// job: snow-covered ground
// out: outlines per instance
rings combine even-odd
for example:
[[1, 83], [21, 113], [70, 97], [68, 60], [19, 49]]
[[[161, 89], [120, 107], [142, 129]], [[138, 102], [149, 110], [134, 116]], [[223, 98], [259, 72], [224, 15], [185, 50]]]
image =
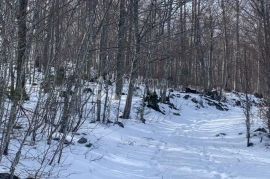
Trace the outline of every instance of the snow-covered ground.
[[[146, 124], [141, 123], [136, 117], [136, 111], [134, 107], [132, 119], [128, 120], [123, 120], [124, 128], [114, 125], [109, 126], [97, 124], [92, 124], [88, 120], [79, 131], [79, 134], [74, 136], [74, 140], [84, 137], [93, 144], [90, 148], [76, 142], [65, 149], [63, 160], [65, 164], [57, 178], [66, 179], [148, 179], [186, 179], [190, 178], [197, 179], [211, 178], [215, 179], [224, 178], [236, 178], [249, 179], [270, 178], [270, 152], [266, 145], [270, 141], [266, 136], [261, 143], [259, 136], [254, 137], [250, 140], [254, 143], [254, 147], [246, 147], [245, 132], [245, 124], [242, 108], [228, 104], [229, 111], [219, 111], [213, 106], [206, 105], [206, 101], [202, 100], [204, 107], [200, 107], [189, 99], [187, 100], [182, 97], [186, 94], [175, 93], [174, 98], [170, 100], [178, 110], [169, 108], [168, 105], [161, 105], [161, 109], [165, 111], [166, 115], [160, 113], [148, 108], [145, 113]], [[140, 104], [140, 98], [134, 98], [134, 106]], [[189, 94], [200, 101], [201, 96], [194, 94]], [[252, 131], [260, 125], [256, 122], [254, 122]], [[227, 94], [232, 104], [233, 94]], [[256, 109], [253, 114], [256, 116]]]
[[[262, 144], [259, 137], [251, 138], [255, 145], [254, 147], [246, 148], [245, 131], [245, 126], [242, 108], [230, 106], [230, 111], [219, 111], [213, 107], [207, 106], [198, 110], [195, 104], [189, 100], [183, 99], [183, 93], [179, 98], [175, 97], [172, 102], [180, 109], [181, 116], [175, 115], [176, 111], [163, 104], [166, 116], [152, 110], [146, 112], [146, 124], [143, 124], [135, 119], [124, 121], [125, 128], [121, 128], [117, 126], [108, 127], [100, 126], [95, 128], [94, 132], [90, 132], [89, 136], [93, 141], [98, 140], [91, 151], [84, 147], [74, 147], [66, 157], [66, 162], [71, 164], [66, 173], [74, 173], [67, 178], [78, 179], [76, 178], [113, 179], [127, 178], [134, 179], [160, 179], [217, 178], [241, 178], [245, 179], [250, 178], [264, 178], [266, 179], [270, 177], [270, 152], [265, 146], [266, 138]], [[86, 128], [81, 131], [86, 132], [90, 130]], [[216, 135], [221, 133], [227, 134], [218, 136]], [[198, 98], [198, 95], [192, 95]]]

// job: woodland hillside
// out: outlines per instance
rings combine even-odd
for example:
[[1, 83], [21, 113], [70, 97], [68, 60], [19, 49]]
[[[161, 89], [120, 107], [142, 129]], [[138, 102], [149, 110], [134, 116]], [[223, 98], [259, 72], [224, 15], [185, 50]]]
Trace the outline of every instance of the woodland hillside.
[[[245, 166], [241, 164], [238, 169], [242, 171], [252, 163], [244, 153], [258, 159], [262, 165], [255, 162], [258, 167], [255, 174], [267, 179], [267, 175], [260, 174], [270, 162], [263, 160], [263, 155], [270, 155], [260, 151], [267, 148], [270, 129], [270, 1], [266, 0], [1, 0], [0, 5], [0, 178], [57, 178], [72, 177], [72, 173], [60, 172], [65, 166], [65, 157], [75, 157], [73, 149], [78, 152], [78, 159], [84, 162], [71, 166], [79, 171], [81, 167], [91, 166], [91, 171], [79, 177], [87, 178], [93, 173], [92, 178], [195, 178], [201, 176], [207, 178], [257, 178], [252, 173], [245, 174], [225, 167], [228, 163], [224, 156], [236, 156], [237, 149], [242, 161], [251, 162]], [[132, 153], [131, 145], [146, 158], [128, 157], [128, 152]], [[77, 143], [82, 144], [85, 157], [95, 156], [87, 162], [81, 157]], [[117, 166], [117, 162], [123, 167], [103, 173], [100, 167]], [[120, 156], [114, 152], [121, 149], [123, 138], [129, 147], [122, 147], [127, 156]], [[198, 168], [198, 154], [202, 164], [217, 163], [209, 168]], [[222, 147], [223, 159], [217, 159], [217, 149]], [[186, 156], [191, 157], [183, 159], [186, 166], [176, 162]], [[242, 148], [236, 145], [236, 141], [250, 148]], [[106, 138], [110, 132], [116, 134], [110, 139]], [[154, 149], [150, 151], [142, 148], [148, 145]], [[225, 140], [225, 144], [219, 141], [215, 146], [216, 139]], [[232, 135], [232, 141], [227, 140], [228, 135]], [[68, 162], [72, 163], [72, 158], [67, 158]], [[154, 158], [147, 158], [148, 153]], [[145, 136], [150, 129], [149, 137]], [[192, 150], [192, 154], [184, 151]], [[129, 140], [123, 136], [130, 136]], [[187, 148], [180, 148], [186, 144]], [[228, 131], [221, 128], [227, 127]]]

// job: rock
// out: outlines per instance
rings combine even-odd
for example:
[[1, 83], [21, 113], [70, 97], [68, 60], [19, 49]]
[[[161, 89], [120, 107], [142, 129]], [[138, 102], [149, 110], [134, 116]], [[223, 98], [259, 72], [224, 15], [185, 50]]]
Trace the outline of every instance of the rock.
[[64, 144], [68, 145], [72, 144], [72, 142], [66, 139], [65, 138]]
[[198, 102], [203, 109], [204, 107], [204, 105], [203, 100], [199, 100]]
[[241, 103], [238, 99], [235, 103], [236, 106], [241, 106]]
[[213, 90], [211, 91], [205, 91], [204, 94], [214, 100], [219, 101], [221, 100], [221, 96], [219, 94], [217, 90]]
[[207, 104], [210, 106], [214, 106], [216, 105], [212, 102], [210, 100]]
[[55, 137], [51, 139], [55, 141], [60, 141], [60, 138], [59, 137]]
[[238, 134], [238, 135], [242, 135], [244, 133], [241, 132], [239, 133]]
[[124, 128], [124, 127], [123, 123], [122, 123], [118, 121], [113, 124], [116, 124], [120, 127]]
[[107, 124], [109, 124], [114, 123], [112, 121], [108, 120], [107, 119]]
[[256, 93], [258, 92], [254, 93], [254, 96], [257, 98], [262, 99], [263, 97], [264, 96], [260, 93]]
[[79, 144], [83, 144], [87, 143], [87, 139], [83, 137], [81, 138], [77, 141]]
[[90, 88], [84, 88], [83, 91], [83, 93], [90, 93], [94, 94], [92, 89]]
[[226, 136], [226, 133], [218, 133], [220, 134], [216, 134], [216, 137], [222, 136]]
[[81, 134], [77, 132], [73, 132], [72, 134], [77, 136], [81, 135]]
[[197, 99], [196, 98], [192, 98], [191, 101], [196, 104], [198, 103]]
[[174, 115], [179, 116], [180, 116], [180, 113], [173, 113]]
[[23, 129], [23, 126], [19, 124], [17, 124], [12, 128], [15, 129]]
[[189, 95], [185, 95], [183, 98], [187, 100], [192, 96]]
[[178, 110], [173, 103], [169, 102], [166, 103], [170, 109]]
[[217, 109], [223, 111], [228, 111], [229, 110], [227, 106], [219, 102], [219, 103], [207, 98], [204, 99], [208, 101], [209, 102], [207, 102], [209, 106], [215, 106], [216, 108]]
[[[11, 177], [9, 173], [0, 173], [0, 179], [10, 179]], [[13, 179], [20, 179], [20, 178], [14, 175], [13, 174]]]
[[215, 103], [216, 109], [217, 109], [221, 111], [225, 111], [224, 110], [221, 106], [222, 105], [216, 104]]
[[145, 98], [145, 102], [149, 103], [147, 105], [147, 107], [154, 109], [154, 110], [159, 112], [163, 114], [165, 113], [161, 111], [158, 103], [159, 101], [158, 96], [155, 91], [153, 93], [149, 92], [148, 92], [146, 97]]
[[169, 98], [174, 99], [175, 95], [173, 94], [172, 93], [169, 97]]
[[253, 132], [257, 132], [268, 133], [266, 129], [264, 128], [259, 128], [257, 129]]
[[91, 143], [87, 143], [89, 144], [84, 145], [89, 148], [93, 146], [93, 144]]
[[200, 93], [196, 90], [194, 90], [190, 88], [186, 88], [185, 91], [187, 93], [191, 93], [196, 94]]
[[143, 118], [139, 119], [141, 120], [144, 125], [146, 121], [144, 118]]

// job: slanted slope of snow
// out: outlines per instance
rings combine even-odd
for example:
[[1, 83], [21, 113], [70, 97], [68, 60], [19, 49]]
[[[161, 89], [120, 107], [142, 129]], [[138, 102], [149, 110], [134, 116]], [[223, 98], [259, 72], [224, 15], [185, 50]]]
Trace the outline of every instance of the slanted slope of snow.
[[[219, 111], [214, 108], [209, 106], [199, 109], [189, 100], [184, 100], [182, 93], [180, 98], [175, 97], [172, 101], [180, 110], [181, 116], [174, 115], [175, 110], [169, 108], [165, 105], [162, 105], [166, 115], [148, 109], [146, 117], [146, 124], [139, 123], [136, 119], [124, 121], [125, 128], [120, 128], [116, 125], [109, 128], [102, 126], [97, 127], [94, 132], [89, 134], [93, 141], [98, 140], [94, 145], [94, 149], [88, 152], [84, 147], [73, 147], [71, 154], [68, 154], [66, 161], [72, 163], [67, 172], [74, 173], [67, 178], [74, 178], [116, 179], [161, 179], [216, 178], [241, 178], [245, 179], [250, 178], [269, 178], [270, 174], [270, 152], [264, 145], [260, 143], [260, 138], [251, 138], [255, 145], [254, 147], [247, 148], [245, 138], [245, 126], [241, 108], [230, 106], [230, 111]], [[81, 131], [87, 132], [88, 128]], [[198, 95], [192, 95], [198, 97]]]
[[[233, 106], [233, 98], [238, 99], [232, 94], [228, 94], [229, 99], [228, 104], [229, 111], [218, 111], [215, 106], [209, 106], [202, 96], [195, 94], [189, 94], [191, 97], [187, 100], [183, 98], [185, 94], [175, 93], [171, 101], [177, 109], [169, 108], [169, 105], [161, 104], [160, 108], [164, 111], [166, 115], [147, 108], [145, 112], [146, 124], [141, 123], [136, 117], [136, 108], [141, 102], [140, 97], [135, 97], [133, 103], [132, 119], [126, 120], [121, 120], [124, 124], [124, 128], [114, 125], [109, 126], [92, 123], [86, 121], [82, 127], [74, 137], [69, 137], [68, 141], [73, 140], [74, 145], [69, 145], [64, 151], [62, 162], [66, 163], [56, 178], [69, 179], [153, 179], [185, 179], [194, 178], [206, 179], [211, 178], [216, 179], [223, 178], [256, 179], [263, 178], [268, 179], [270, 175], [270, 154], [269, 149], [264, 145], [270, 142], [268, 138], [264, 137], [263, 142], [260, 142], [260, 137], [254, 137], [250, 140], [255, 144], [253, 147], [246, 148], [245, 131], [245, 124], [242, 108]], [[93, 145], [89, 147], [75, 142], [82, 137], [87, 138]], [[34, 164], [27, 160], [22, 162], [25, 166], [34, 167]], [[17, 174], [24, 177], [24, 172], [20, 166], [17, 170]], [[35, 150], [46, 146], [46, 141], [43, 145], [37, 145]], [[8, 168], [4, 168], [0, 166], [0, 171], [8, 172]], [[190, 101], [195, 97], [200, 104]], [[258, 123], [254, 122], [253, 130], [258, 127]], [[115, 101], [115, 107], [119, 102]], [[124, 104], [125, 99], [121, 100]], [[123, 109], [123, 103], [120, 108]], [[55, 178], [51, 176], [48, 178]]]

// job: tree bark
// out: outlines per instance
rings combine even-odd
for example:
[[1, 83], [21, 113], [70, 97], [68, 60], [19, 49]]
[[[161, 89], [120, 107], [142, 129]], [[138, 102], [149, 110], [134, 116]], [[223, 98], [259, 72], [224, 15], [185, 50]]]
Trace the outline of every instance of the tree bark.
[[117, 41], [118, 46], [116, 62], [116, 86], [115, 95], [115, 99], [120, 99], [121, 93], [122, 93], [123, 83], [123, 78], [122, 80], [124, 73], [123, 69], [124, 57], [125, 37], [126, 29], [126, 17], [125, 6], [126, 0], [120, 0], [120, 12], [118, 26], [118, 43]]

